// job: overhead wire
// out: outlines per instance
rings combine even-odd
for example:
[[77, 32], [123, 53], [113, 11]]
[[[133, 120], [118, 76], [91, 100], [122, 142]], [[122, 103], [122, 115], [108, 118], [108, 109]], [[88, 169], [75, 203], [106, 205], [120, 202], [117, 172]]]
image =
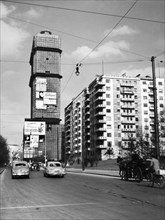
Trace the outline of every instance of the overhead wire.
[[[33, 22], [31, 22], [18, 18], [12, 16], [8, 16], [9, 18], [21, 21], [22, 22], [28, 23], [34, 25], [50, 29], [50, 30], [54, 30], [61, 33], [72, 36], [73, 37], [74, 37], [85, 40], [95, 43], [98, 43], [98, 41], [96, 41], [82, 37], [68, 33], [61, 31], [58, 30], [53, 28], [48, 27], [43, 25], [37, 24]], [[145, 56], [138, 53], [136, 53], [132, 51], [125, 50], [119, 47], [115, 47], [111, 46], [116, 49], [120, 49], [122, 51], [136, 55], [143, 57], [145, 57]]]
[[8, 18], [14, 19], [19, 21], [27, 23], [33, 25], [38, 26], [43, 28], [47, 28], [51, 30], [57, 31], [57, 32], [71, 36], [77, 38], [93, 42], [93, 43], [97, 43], [98, 42], [90, 39], [88, 39], [84, 37], [82, 37], [72, 34], [59, 30], [55, 29], [54, 28], [43, 25], [38, 24], [33, 22], [28, 21], [18, 18], [12, 16], [8, 16]]
[[[116, 24], [112, 29], [111, 31], [107, 33], [105, 37], [92, 49], [84, 58], [80, 60], [81, 61], [77, 63], [82, 64], [82, 60], [83, 62], [88, 56], [89, 58], [89, 56], [93, 51], [97, 49], [100, 44], [109, 36], [112, 32], [119, 24], [130, 11], [135, 5], [136, 4], [138, 0], [136, 0], [132, 5], [122, 17]], [[66, 84], [68, 85], [68, 84], [70, 80], [73, 75], [74, 72], [72, 72], [69, 78], [69, 79]], [[66, 86], [63, 87], [66, 88]], [[64, 89], [63, 90], [64, 92]]]
[[[9, 2], [19, 4], [29, 5], [31, 6], [44, 7], [54, 9], [62, 10], [71, 11], [83, 13], [92, 14], [100, 15], [104, 16], [108, 16], [122, 18], [122, 16], [120, 15], [111, 14], [107, 13], [100, 12], [90, 11], [78, 9], [68, 8], [55, 6], [49, 5], [36, 4], [21, 2], [17, 1], [5, 0], [5, 2]], [[131, 19], [136, 20], [149, 22], [153, 22], [163, 24], [165, 23], [165, 21], [161, 21], [149, 19], [139, 18], [129, 16], [125, 16], [126, 19]]]

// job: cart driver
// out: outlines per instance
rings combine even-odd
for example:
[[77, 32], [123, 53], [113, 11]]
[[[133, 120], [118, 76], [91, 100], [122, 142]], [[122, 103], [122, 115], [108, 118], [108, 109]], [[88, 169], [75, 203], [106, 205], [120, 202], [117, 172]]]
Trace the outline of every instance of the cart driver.
[[151, 157], [150, 167], [153, 171], [155, 174], [159, 174], [160, 166], [159, 160], [157, 159], [156, 158], [154, 154], [152, 154]]

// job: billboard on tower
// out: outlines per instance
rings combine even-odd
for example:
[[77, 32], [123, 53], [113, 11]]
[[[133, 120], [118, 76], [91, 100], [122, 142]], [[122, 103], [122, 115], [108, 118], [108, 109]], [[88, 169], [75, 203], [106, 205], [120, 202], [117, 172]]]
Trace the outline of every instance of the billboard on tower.
[[34, 121], [25, 121], [24, 128], [24, 135], [45, 135], [45, 122], [40, 121], [42, 122], [40, 122], [36, 121], [38, 122]]

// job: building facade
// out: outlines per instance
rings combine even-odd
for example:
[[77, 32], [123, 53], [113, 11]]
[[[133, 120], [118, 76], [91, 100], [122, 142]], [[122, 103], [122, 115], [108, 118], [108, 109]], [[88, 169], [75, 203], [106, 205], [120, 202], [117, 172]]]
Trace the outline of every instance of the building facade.
[[[135, 143], [139, 133], [143, 136], [144, 140], [151, 145], [149, 141], [154, 132], [154, 114], [153, 91], [153, 82], [152, 78], [146, 77], [144, 78], [118, 77], [102, 75], [97, 77], [89, 84], [88, 88], [83, 90], [65, 109], [65, 138], [66, 154], [74, 160], [91, 160], [95, 161], [108, 159], [110, 155], [106, 152], [111, 149], [113, 153], [111, 156], [115, 158], [121, 153], [125, 153], [131, 150], [132, 146], [130, 142]], [[165, 107], [165, 84], [164, 79], [157, 79], [157, 85], [158, 113]], [[79, 153], [76, 157], [77, 149]]]
[[31, 75], [29, 85], [31, 89], [31, 115], [30, 119], [26, 119], [26, 121], [43, 121], [45, 124], [45, 133], [44, 137], [39, 137], [37, 151], [40, 151], [41, 154], [46, 154], [46, 159], [61, 160], [61, 133], [60, 116], [61, 94], [60, 90], [61, 86], [61, 52], [62, 54], [61, 45], [61, 41], [58, 35], [54, 35], [49, 31], [42, 31], [35, 36], [34, 35], [33, 41], [30, 59], [31, 71]]

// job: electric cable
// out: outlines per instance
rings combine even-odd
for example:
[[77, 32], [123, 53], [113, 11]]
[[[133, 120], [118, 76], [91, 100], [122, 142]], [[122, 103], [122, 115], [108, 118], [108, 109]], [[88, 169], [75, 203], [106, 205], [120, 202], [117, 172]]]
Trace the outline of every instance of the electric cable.
[[18, 18], [12, 16], [8, 16], [8, 18], [14, 19], [22, 22], [37, 26], [48, 29], [53, 30], [60, 33], [71, 36], [77, 38], [93, 42], [94, 43], [98, 43], [96, 41], [82, 37], [72, 34], [59, 30], [55, 29], [54, 28], [43, 25], [37, 24], [33, 22], [28, 21]]
[[[120, 15], [111, 14], [99, 12], [92, 11], [88, 11], [79, 9], [75, 9], [71, 8], [60, 7], [48, 5], [34, 4], [22, 2], [7, 0], [5, 0], [6, 1], [4, 2], [9, 2], [19, 4], [29, 5], [33, 6], [44, 7], [54, 9], [62, 10], [71, 11], [83, 13], [92, 14], [100, 15], [104, 16], [108, 16], [122, 18], [122, 16]], [[149, 19], [137, 18], [129, 16], [124, 17], [127, 19], [139, 20], [140, 21], [153, 22], [163, 24], [165, 23], [164, 21], [161, 21]], [[3, 1], [5, 1], [3, 0], [1, 0]]]

